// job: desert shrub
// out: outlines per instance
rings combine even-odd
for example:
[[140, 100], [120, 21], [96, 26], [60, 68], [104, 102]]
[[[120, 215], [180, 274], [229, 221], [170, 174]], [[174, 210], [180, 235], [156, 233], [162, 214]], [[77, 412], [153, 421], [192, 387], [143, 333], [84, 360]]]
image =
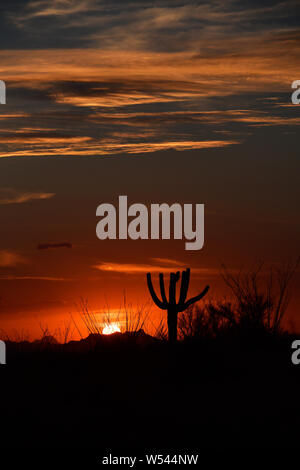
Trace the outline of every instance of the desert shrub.
[[298, 261], [293, 265], [289, 264], [278, 268], [271, 268], [264, 272], [262, 263], [255, 269], [251, 271], [234, 274], [229, 271], [223, 266], [222, 276], [225, 283], [229, 288], [233, 297], [232, 315], [227, 316], [228, 320], [235, 326], [245, 329], [263, 330], [272, 333], [279, 333], [282, 329], [283, 320], [286, 314], [291, 295], [290, 283], [298, 265]]
[[211, 339], [224, 334], [235, 324], [235, 312], [230, 302], [222, 301], [214, 301], [210, 300], [201, 305], [198, 304], [190, 306], [179, 318], [178, 325], [180, 339], [194, 338]]
[[272, 268], [264, 272], [262, 263], [254, 270], [246, 272], [232, 273], [223, 266], [222, 277], [231, 293], [231, 301], [226, 300], [216, 301], [211, 300], [201, 305], [197, 304], [190, 307], [179, 317], [178, 326], [180, 339], [193, 338], [214, 338], [218, 336], [236, 334], [241, 335], [258, 334], [278, 334], [283, 332], [283, 320], [286, 314], [291, 294], [290, 283], [299, 262], [292, 265], [288, 265], [276, 269]]

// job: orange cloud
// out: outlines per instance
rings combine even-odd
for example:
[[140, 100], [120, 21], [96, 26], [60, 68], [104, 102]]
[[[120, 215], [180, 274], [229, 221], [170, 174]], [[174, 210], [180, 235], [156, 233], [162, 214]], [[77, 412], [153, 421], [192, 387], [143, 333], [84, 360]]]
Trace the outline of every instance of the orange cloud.
[[27, 262], [26, 258], [18, 254], [8, 250], [1, 250], [0, 253], [0, 267], [11, 267], [15, 266], [19, 264], [22, 264]]
[[19, 112], [21, 113], [12, 113], [0, 114], [0, 120], [12, 119], [19, 118], [25, 118], [29, 116], [29, 114], [23, 113]]
[[[229, 55], [222, 53], [210, 56], [201, 55], [191, 51], [173, 53], [169, 52], [145, 52], [117, 50], [107, 51], [96, 48], [83, 49], [5, 50], [0, 52], [0, 57], [2, 68], [2, 79], [10, 82], [10, 86], [22, 86], [43, 89], [47, 83], [70, 80], [80, 80], [87, 83], [94, 80], [125, 81], [139, 80], [144, 82], [148, 94], [151, 90], [159, 92], [159, 86], [154, 84], [160, 81], [174, 82], [174, 86], [161, 86], [164, 93], [170, 92], [170, 100], [181, 100], [190, 96], [216, 96], [235, 93], [239, 91], [286, 90], [286, 86], [292, 82], [297, 74], [294, 61], [290, 58], [299, 54], [299, 46], [296, 41], [290, 43], [290, 54], [286, 56], [286, 43], [283, 38], [273, 36], [273, 41], [268, 37], [247, 37], [239, 41], [239, 53]], [[234, 40], [227, 40], [227, 48], [232, 51]], [[135, 96], [137, 91], [132, 88], [128, 96]], [[63, 99], [63, 95], [58, 95], [58, 99]], [[243, 54], [242, 45], [246, 50]]]
[[15, 149], [15, 147], [10, 150], [4, 151], [0, 153], [0, 157], [24, 156], [29, 155], [35, 156], [42, 155], [70, 155], [74, 156], [83, 155], [110, 155], [122, 153], [132, 154], [147, 153], [172, 149], [180, 151], [185, 150], [215, 148], [219, 148], [241, 143], [238, 141], [214, 140], [194, 141], [139, 142], [123, 143], [109, 139], [108, 141], [102, 140], [97, 141], [90, 139], [88, 145], [81, 145], [74, 144], [57, 146], [31, 146], [26, 149]]
[[267, 126], [290, 125], [295, 126], [300, 125], [300, 117], [296, 118], [285, 117], [271, 116], [251, 116], [247, 117], [233, 119], [236, 120], [234, 121], [246, 123], [255, 126]]
[[51, 198], [55, 195], [54, 193], [38, 192], [34, 192], [22, 191], [11, 188], [0, 188], [0, 205], [25, 203], [34, 200], [42, 200]]
[[186, 264], [182, 262], [177, 260], [166, 258], [158, 258], [155, 257], [151, 258], [154, 262], [159, 263], [164, 265], [173, 266], [179, 266], [184, 267], [185, 265]]
[[[145, 274], [146, 272], [157, 273], [168, 273], [173, 270], [174, 270], [176, 266], [179, 270], [184, 268], [185, 264], [179, 261], [162, 259], [162, 262], [159, 264], [132, 264], [108, 262], [101, 263], [93, 266], [96, 270], [97, 269], [101, 271], [114, 273], [135, 274]], [[219, 274], [219, 270], [214, 269], [210, 268], [192, 268], [193, 273], [197, 273], [198, 275], [209, 276], [215, 276]]]
[[89, 137], [79, 137], [73, 136], [75, 137], [63, 136], [60, 137], [56, 136], [49, 136], [45, 137], [41, 136], [26, 136], [18, 135], [18, 137], [10, 136], [4, 137], [0, 135], [0, 143], [5, 144], [9, 143], [18, 144], [37, 144], [35, 145], [42, 144], [56, 144], [81, 143], [86, 142], [92, 139]]

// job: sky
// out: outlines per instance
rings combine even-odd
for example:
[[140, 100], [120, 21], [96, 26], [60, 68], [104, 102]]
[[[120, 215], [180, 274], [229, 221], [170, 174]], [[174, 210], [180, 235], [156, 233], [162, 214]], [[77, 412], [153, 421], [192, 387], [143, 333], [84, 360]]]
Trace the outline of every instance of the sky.
[[[125, 292], [129, 302], [142, 304], [150, 299], [145, 280], [145, 271], [165, 272], [190, 266], [192, 271], [191, 294], [195, 294], [209, 283], [211, 299], [226, 295], [219, 273], [222, 262], [234, 270], [252, 266], [263, 259], [266, 266], [295, 260], [299, 254], [299, 142], [300, 106], [291, 103], [292, 82], [300, 79], [300, 12], [298, 1], [158, 1], [36, 0], [32, 1], [2, 0], [0, 8], [0, 79], [6, 82], [6, 105], [0, 105], [0, 328], [38, 335], [40, 323], [53, 327], [78, 311], [81, 298], [87, 299], [95, 312], [109, 306], [113, 312], [119, 308]], [[186, 251], [181, 240], [99, 240], [96, 236], [96, 208], [101, 202], [117, 205], [119, 195], [128, 195], [128, 203], [205, 203], [205, 242], [202, 251]], [[300, 297], [298, 290], [300, 275], [296, 272], [294, 297], [290, 307], [290, 321], [300, 328], [297, 314]]]

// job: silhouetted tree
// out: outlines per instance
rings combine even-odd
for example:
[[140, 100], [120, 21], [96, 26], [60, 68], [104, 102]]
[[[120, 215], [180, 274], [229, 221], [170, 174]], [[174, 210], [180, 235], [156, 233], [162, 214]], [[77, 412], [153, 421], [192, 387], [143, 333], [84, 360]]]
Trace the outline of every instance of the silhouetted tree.
[[175, 343], [177, 340], [177, 325], [178, 313], [183, 311], [196, 302], [205, 296], [210, 286], [206, 286], [200, 294], [186, 301], [189, 286], [190, 276], [190, 270], [189, 268], [181, 273], [181, 284], [179, 297], [179, 301], [176, 303], [176, 284], [180, 278], [180, 272], [170, 273], [169, 294], [169, 299], [168, 301], [165, 292], [164, 277], [162, 273], [159, 274], [159, 279], [161, 295], [162, 300], [159, 299], [154, 290], [151, 278], [151, 273], [147, 273], [147, 282], [148, 288], [154, 302], [159, 308], [167, 311], [168, 334], [170, 343]]

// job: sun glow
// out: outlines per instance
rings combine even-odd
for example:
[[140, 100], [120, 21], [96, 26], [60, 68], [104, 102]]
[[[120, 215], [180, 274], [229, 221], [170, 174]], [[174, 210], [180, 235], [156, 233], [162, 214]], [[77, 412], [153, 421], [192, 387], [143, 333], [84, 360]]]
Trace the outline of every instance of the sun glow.
[[118, 323], [110, 323], [105, 325], [102, 331], [102, 334], [107, 335], [117, 332], [121, 332], [120, 327]]

